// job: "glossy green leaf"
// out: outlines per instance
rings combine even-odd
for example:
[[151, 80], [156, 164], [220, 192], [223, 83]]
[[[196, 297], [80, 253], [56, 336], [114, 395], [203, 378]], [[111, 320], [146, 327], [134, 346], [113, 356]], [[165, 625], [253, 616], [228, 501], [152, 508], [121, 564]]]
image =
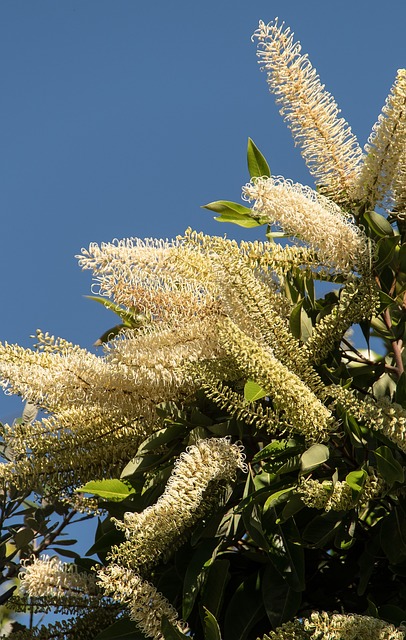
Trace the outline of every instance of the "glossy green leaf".
[[182, 613], [182, 618], [187, 620], [194, 606], [196, 598], [203, 584], [212, 560], [214, 551], [220, 542], [218, 538], [212, 538], [203, 541], [196, 550], [189, 562], [187, 567], [183, 584]]
[[136, 491], [135, 489], [129, 484], [117, 479], [105, 479], [107, 480], [91, 481], [74, 491], [77, 493], [86, 493], [98, 496], [109, 501], [118, 501], [123, 500]]
[[100, 533], [95, 542], [86, 553], [87, 556], [91, 556], [97, 554], [104, 554], [108, 552], [113, 545], [117, 545], [121, 543], [124, 539], [124, 533], [120, 531], [114, 527], [113, 529], [104, 533]]
[[382, 553], [380, 543], [379, 536], [377, 535], [369, 539], [366, 544], [363, 552], [358, 559], [358, 563], [360, 570], [360, 576], [357, 591], [358, 595], [364, 595], [368, 588], [371, 576], [374, 570], [376, 562], [376, 558]]
[[28, 528], [24, 527], [15, 533], [13, 537], [13, 541], [17, 549], [23, 549], [33, 540], [35, 536], [35, 532]]
[[399, 236], [391, 236], [382, 238], [377, 242], [376, 247], [376, 255], [377, 257], [376, 268], [380, 270], [385, 266], [390, 264], [393, 260], [396, 253], [396, 250], [400, 240]]
[[247, 402], [252, 402], [262, 398], [266, 396], [267, 392], [259, 385], [253, 380], [248, 380], [244, 387], [244, 397]]
[[204, 606], [204, 640], [221, 640], [221, 635], [219, 626], [217, 621], [213, 614], [206, 608]]
[[356, 497], [362, 490], [366, 480], [368, 473], [364, 470], [355, 470], [348, 473], [345, 479], [346, 483], [350, 486], [353, 492], [353, 496]]
[[329, 512], [325, 514], [317, 516], [307, 524], [303, 532], [303, 539], [312, 545], [317, 548], [321, 548], [333, 538], [338, 528], [341, 524], [342, 516], [335, 512]]
[[400, 270], [404, 275], [406, 272], [406, 243], [400, 246], [399, 257], [398, 255], [399, 262], [399, 266]]
[[266, 462], [263, 467], [269, 474], [275, 474], [280, 475], [290, 473], [295, 470], [300, 468], [301, 464], [301, 455], [291, 455], [288, 459], [284, 460], [279, 458]]
[[406, 561], [406, 518], [402, 509], [395, 507], [391, 513], [382, 520], [381, 525], [381, 532], [380, 541], [382, 548], [390, 563], [394, 564]]
[[295, 440], [291, 439], [287, 440], [276, 440], [267, 445], [254, 456], [252, 461], [256, 462], [270, 458], [273, 459], [283, 459], [299, 453], [303, 450], [303, 446], [298, 444]]
[[265, 611], [262, 599], [260, 574], [254, 573], [245, 579], [239, 586], [231, 598], [225, 615], [224, 632], [224, 640], [245, 640], [252, 638], [251, 631], [258, 621], [265, 616]]
[[226, 222], [233, 223], [246, 228], [251, 228], [261, 226], [267, 222], [260, 220], [259, 214], [258, 214], [249, 208], [234, 202], [221, 200], [219, 201], [212, 202], [202, 207], [220, 214], [220, 216], [215, 218], [218, 222]]
[[251, 503], [243, 512], [242, 516], [243, 518], [244, 524], [248, 533], [259, 548], [266, 550], [269, 548], [269, 544], [264, 532], [261, 519], [261, 511], [255, 503]]
[[134, 457], [124, 468], [121, 474], [121, 478], [131, 477], [133, 474], [143, 472], [151, 468], [163, 459], [160, 454], [150, 454], [148, 455], [142, 455]]
[[265, 569], [262, 581], [262, 597], [266, 613], [273, 628], [277, 628], [282, 624], [292, 619], [295, 615], [301, 603], [301, 592], [293, 590], [275, 567], [269, 563]]
[[322, 444], [314, 444], [306, 451], [301, 455], [301, 469], [302, 473], [307, 472], [319, 466], [329, 459], [329, 451], [328, 447]]
[[137, 455], [143, 455], [147, 451], [152, 451], [176, 439], [182, 438], [187, 432], [187, 426], [176, 424], [156, 431], [141, 443], [137, 452]]
[[404, 469], [400, 463], [395, 459], [390, 448], [386, 446], [381, 446], [374, 450], [377, 463], [378, 471], [385, 481], [391, 486], [396, 482], [404, 483]]
[[393, 236], [394, 231], [391, 225], [387, 219], [383, 216], [374, 211], [366, 211], [363, 216], [367, 224], [376, 236], [381, 237], [389, 236]]
[[53, 549], [53, 551], [60, 556], [69, 558], [73, 559], [77, 559], [81, 556], [78, 553], [72, 550], [61, 548], [57, 546], [53, 547], [48, 547]]
[[241, 204], [230, 201], [222, 200], [218, 200], [220, 201], [215, 201], [202, 206], [202, 207], [214, 212], [222, 214], [227, 213], [241, 215], [249, 215], [253, 212], [251, 209]]
[[225, 213], [220, 216], [213, 218], [219, 222], [230, 223], [235, 224], [244, 228], [253, 228], [264, 225], [264, 223], [258, 220], [251, 216], [246, 215], [242, 216], [238, 216], [237, 214], [231, 214]]
[[203, 606], [210, 610], [215, 616], [219, 615], [224, 596], [225, 589], [230, 577], [229, 574], [230, 562], [229, 560], [217, 557], [211, 565], [210, 565], [206, 581], [203, 587], [201, 601]]
[[95, 636], [94, 640], [145, 640], [145, 637], [138, 628], [135, 622], [126, 617], [115, 622], [96, 636]]
[[95, 342], [93, 346], [101, 346], [112, 340], [122, 331], [129, 326], [125, 324], [118, 324], [104, 332]]
[[272, 554], [272, 562], [284, 578], [289, 586], [295, 591], [302, 592], [305, 588], [305, 571], [304, 550], [302, 546], [294, 541], [300, 540], [300, 535], [293, 518], [283, 523], [279, 524], [276, 530], [278, 532], [281, 545], [281, 549], [282, 553]]
[[247, 162], [249, 173], [251, 178], [260, 177], [270, 177], [271, 175], [270, 169], [268, 164], [265, 158], [251, 138], [248, 138], [247, 153]]
[[112, 311], [120, 317], [123, 321], [125, 326], [129, 327], [133, 327], [140, 326], [146, 322], [147, 318], [141, 313], [134, 309], [130, 310], [127, 308], [123, 308], [118, 305], [110, 300], [100, 296], [87, 295], [85, 297], [101, 304], [107, 309]]
[[395, 402], [399, 404], [404, 408], [406, 408], [406, 373], [404, 372], [403, 371], [397, 383], [395, 395]]
[[285, 502], [294, 490], [293, 487], [289, 486], [274, 493], [267, 499], [264, 505], [264, 512], [271, 508], [272, 508], [283, 502]]
[[289, 321], [291, 331], [294, 336], [304, 342], [308, 340], [312, 333], [312, 324], [310, 319], [307, 313], [303, 308], [304, 300], [303, 297], [292, 309]]

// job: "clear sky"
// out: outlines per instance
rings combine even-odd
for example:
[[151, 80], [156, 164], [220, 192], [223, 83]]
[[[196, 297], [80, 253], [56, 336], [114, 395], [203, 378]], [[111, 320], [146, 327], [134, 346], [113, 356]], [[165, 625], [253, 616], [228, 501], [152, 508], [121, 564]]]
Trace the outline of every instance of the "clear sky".
[[[89, 348], [103, 331], [116, 323], [114, 315], [82, 297], [90, 292], [90, 274], [81, 272], [73, 256], [92, 241], [109, 241], [116, 237], [173, 237], [189, 226], [207, 232], [254, 239], [260, 234], [213, 222], [211, 214], [199, 206], [215, 199], [239, 200], [242, 185], [248, 180], [245, 159], [247, 137], [251, 136], [269, 160], [272, 172], [308, 184], [312, 182], [266, 87], [265, 76], [259, 72], [251, 36], [261, 18], [267, 23], [277, 16], [292, 28], [363, 145], [379, 113], [399, 67], [406, 67], [406, 0], [319, 2], [296, 0], [149, 0], [0, 0], [0, 185], [2, 305], [0, 319], [0, 339], [30, 346], [30, 336], [38, 327]], [[0, 419], [11, 419], [20, 409], [20, 402], [0, 396]]]

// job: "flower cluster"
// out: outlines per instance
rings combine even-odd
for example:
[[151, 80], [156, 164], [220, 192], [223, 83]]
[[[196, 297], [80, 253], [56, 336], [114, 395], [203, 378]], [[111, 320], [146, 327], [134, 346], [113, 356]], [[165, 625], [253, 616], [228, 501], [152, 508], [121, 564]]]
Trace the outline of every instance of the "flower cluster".
[[170, 623], [184, 633], [188, 630], [187, 624], [179, 619], [176, 610], [160, 592], [151, 584], [129, 569], [114, 564], [100, 570], [98, 574], [98, 585], [102, 588], [106, 595], [126, 604], [129, 610], [130, 618], [136, 622], [138, 627], [146, 637], [157, 640], [165, 639], [161, 632], [162, 617], [166, 617]]
[[21, 589], [32, 598], [43, 598], [49, 597], [53, 599], [68, 600], [80, 598], [87, 599], [92, 596], [100, 598], [99, 592], [96, 585], [96, 579], [95, 575], [86, 573], [80, 573], [77, 569], [76, 565], [64, 563], [57, 557], [44, 556], [40, 558], [28, 559], [23, 565], [19, 576], [21, 580]]
[[304, 435], [308, 441], [321, 441], [326, 439], [333, 426], [332, 414], [301, 379], [273, 355], [270, 347], [259, 343], [251, 338], [227, 318], [219, 326], [219, 333], [225, 350], [241, 364], [249, 377], [258, 382], [271, 398], [279, 412], [283, 414], [290, 426], [292, 431]]
[[218, 484], [222, 482], [229, 483], [235, 478], [237, 469], [246, 470], [241, 446], [232, 443], [226, 438], [213, 438], [206, 440], [201, 440], [179, 456], [164, 492], [155, 504], [140, 513], [127, 512], [124, 516], [124, 521], [115, 520], [117, 528], [124, 531], [127, 541], [112, 549], [111, 557], [114, 561], [141, 573], [158, 562], [165, 553], [174, 551], [183, 541], [183, 534], [213, 506], [218, 504], [219, 494]]
[[307, 506], [328, 512], [329, 510], [338, 511], [348, 510], [356, 506], [363, 507], [371, 500], [379, 496], [382, 492], [385, 486], [383, 480], [373, 475], [366, 476], [364, 485], [359, 496], [354, 497], [351, 487], [346, 481], [338, 481], [334, 483], [331, 481], [325, 480], [321, 482], [310, 478], [301, 479], [297, 488], [297, 492], [303, 502]]
[[259, 63], [266, 72], [270, 90], [277, 95], [277, 101], [281, 106], [281, 113], [288, 122], [296, 143], [302, 147], [302, 155], [309, 169], [325, 192], [336, 201], [348, 199], [362, 156], [362, 152], [355, 137], [344, 119], [338, 117], [339, 109], [333, 97], [325, 89], [306, 55], [301, 54], [301, 45], [293, 39], [293, 32], [276, 21], [266, 24], [260, 20], [259, 27], [253, 37], [259, 40], [258, 53]]
[[369, 260], [369, 253], [367, 239], [343, 212], [333, 201], [298, 183], [294, 183], [281, 177], [257, 178], [243, 188], [243, 197], [250, 201], [254, 200], [253, 211], [266, 215], [269, 224], [278, 223], [286, 233], [308, 242], [311, 247], [319, 253], [322, 260], [345, 272], [355, 269], [365, 270]]
[[406, 69], [399, 69], [397, 77], [376, 124], [375, 124], [365, 149], [366, 154], [355, 186], [356, 193], [358, 200], [366, 202], [370, 208], [374, 208], [376, 204], [382, 204], [393, 186], [395, 191], [399, 191], [396, 185], [400, 185], [399, 164], [404, 156], [406, 144]]
[[391, 624], [377, 618], [354, 614], [343, 614], [320, 612], [314, 612], [307, 618], [285, 623], [275, 630], [263, 636], [262, 640], [404, 640], [404, 630], [396, 628]]
[[303, 624], [304, 630], [311, 632], [310, 638], [313, 640], [404, 640], [404, 632], [396, 629], [393, 625], [374, 617], [352, 614], [329, 614], [325, 612], [318, 613], [314, 612], [309, 619], [304, 619]]

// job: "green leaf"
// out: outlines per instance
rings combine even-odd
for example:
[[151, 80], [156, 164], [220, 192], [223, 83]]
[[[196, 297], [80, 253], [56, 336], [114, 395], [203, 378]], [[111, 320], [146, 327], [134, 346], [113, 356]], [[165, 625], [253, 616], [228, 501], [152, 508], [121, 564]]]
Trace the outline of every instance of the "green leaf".
[[227, 213], [241, 215], [249, 215], [253, 212], [251, 209], [241, 204], [230, 201], [222, 200], [218, 200], [220, 201], [215, 201], [202, 206], [202, 207], [221, 214]]
[[137, 455], [143, 455], [147, 451], [152, 451], [176, 439], [183, 438], [187, 431], [187, 426], [176, 424], [156, 431], [141, 443], [137, 452]]
[[290, 587], [295, 591], [302, 592], [305, 588], [305, 573], [304, 550], [303, 546], [292, 541], [300, 539], [300, 534], [293, 519], [281, 524], [276, 528], [283, 546], [283, 553], [272, 554], [272, 562], [284, 578]]
[[104, 332], [95, 342], [93, 346], [97, 347], [102, 345], [114, 339], [123, 329], [128, 328], [128, 325], [124, 324], [118, 324]]
[[302, 454], [301, 459], [301, 472], [304, 473], [316, 468], [322, 464], [329, 459], [329, 451], [328, 447], [322, 444], [314, 444], [306, 451]]
[[136, 473], [143, 472], [152, 467], [162, 460], [162, 454], [150, 454], [148, 455], [142, 455], [134, 457], [124, 468], [121, 474], [121, 478], [130, 477]]
[[257, 462], [266, 459], [271, 458], [275, 458], [282, 459], [296, 454], [302, 452], [303, 446], [298, 444], [295, 440], [291, 439], [289, 440], [276, 440], [272, 442], [266, 446], [262, 449], [253, 457], [252, 462]]
[[391, 225], [385, 217], [378, 213], [374, 211], [368, 211], [364, 213], [364, 219], [369, 227], [377, 237], [394, 236], [394, 231]]
[[183, 634], [180, 630], [173, 626], [165, 616], [163, 615], [161, 625], [161, 630], [165, 640], [184, 640], [182, 639], [190, 640], [190, 636]]
[[245, 228], [254, 228], [266, 224], [258, 221], [251, 216], [245, 215], [247, 216], [238, 216], [235, 214], [229, 214], [225, 213], [220, 216], [213, 218], [219, 222], [223, 222], [232, 223]]
[[293, 618], [297, 611], [301, 603], [301, 593], [292, 589], [276, 568], [272, 564], [268, 564], [263, 575], [262, 586], [262, 596], [265, 609], [269, 620], [274, 629]]
[[239, 586], [233, 595], [229, 603], [225, 616], [224, 632], [225, 640], [245, 640], [253, 637], [250, 633], [253, 628], [259, 620], [264, 617], [265, 613], [261, 591], [260, 574], [254, 573], [243, 581]]
[[380, 446], [374, 451], [377, 463], [378, 471], [385, 481], [391, 486], [396, 482], [404, 483], [404, 469], [400, 463], [395, 459], [390, 448], [386, 446]]
[[364, 595], [369, 585], [370, 578], [376, 566], [376, 559], [381, 551], [379, 536], [375, 535], [366, 542], [364, 551], [360, 556], [358, 562], [360, 569], [360, 575], [357, 592], [360, 596]]
[[397, 383], [395, 394], [395, 399], [394, 397], [395, 402], [399, 404], [404, 408], [406, 408], [406, 373], [404, 372], [403, 371]]
[[264, 176], [269, 177], [271, 176], [270, 168], [265, 158], [259, 150], [251, 138], [248, 138], [247, 153], [247, 161], [249, 173], [251, 178], [260, 177]]
[[382, 520], [380, 542], [383, 550], [392, 565], [406, 560], [406, 518], [404, 512], [396, 506], [391, 513]]
[[336, 531], [341, 524], [342, 516], [335, 512], [327, 512], [329, 513], [317, 516], [307, 524], [303, 532], [303, 539], [317, 548], [321, 548], [334, 537]]
[[226, 222], [233, 223], [246, 228], [251, 228], [263, 225], [266, 221], [262, 222], [257, 214], [251, 209], [237, 203], [229, 201], [220, 200], [206, 204], [202, 207], [221, 214], [220, 216], [215, 218], [218, 222]]
[[291, 331], [294, 336], [295, 337], [303, 342], [306, 342], [312, 334], [312, 324], [310, 318], [306, 312], [303, 307], [304, 299], [302, 298], [293, 308], [290, 317], [289, 322]]
[[256, 400], [260, 399], [266, 396], [267, 392], [259, 385], [253, 380], [248, 380], [244, 387], [244, 397], [247, 402], [252, 402]]
[[396, 247], [398, 246], [400, 238], [399, 236], [383, 237], [377, 242], [376, 247], [376, 252], [377, 258], [376, 269], [382, 269], [386, 265], [391, 263], [396, 251]]
[[276, 506], [281, 503], [286, 501], [294, 490], [293, 487], [290, 486], [280, 490], [272, 494], [266, 501], [264, 505], [264, 512], [271, 508]]
[[139, 630], [136, 623], [127, 618], [122, 618], [115, 622], [96, 636], [93, 640], [145, 640], [145, 636]]
[[118, 530], [115, 527], [109, 531], [98, 536], [95, 542], [86, 553], [86, 556], [91, 556], [95, 554], [104, 554], [108, 552], [113, 545], [117, 545], [124, 541], [125, 537], [123, 532]]
[[91, 481], [74, 491], [77, 493], [87, 493], [98, 496], [107, 500], [114, 501], [120, 501], [126, 498], [131, 494], [135, 492], [135, 489], [128, 484], [117, 479], [105, 479], [107, 480]]
[[219, 626], [216, 619], [210, 611], [204, 606], [204, 640], [221, 640], [221, 635]]
[[188, 564], [183, 585], [182, 612], [182, 617], [186, 620], [189, 616], [194, 606], [196, 598], [204, 582], [207, 573], [213, 558], [213, 554], [216, 548], [220, 543], [219, 538], [211, 538], [202, 542], [194, 553]]
[[399, 256], [398, 255], [399, 260], [399, 264], [400, 270], [404, 275], [406, 272], [406, 244], [402, 244], [400, 247]]
[[300, 462], [301, 456], [297, 455], [291, 455], [287, 460], [275, 459], [265, 463], [263, 467], [268, 473], [280, 475], [290, 473], [295, 470], [300, 468]]
[[364, 486], [367, 475], [367, 471], [359, 469], [361, 470], [356, 470], [348, 473], [345, 479], [346, 483], [351, 487], [353, 494], [354, 498], [361, 492]]
[[201, 601], [203, 606], [210, 610], [215, 616], [219, 616], [224, 595], [224, 591], [229, 579], [229, 573], [230, 561], [222, 558], [217, 557], [211, 565], [210, 565], [206, 581], [202, 590], [202, 596]]
[[118, 305], [110, 300], [100, 296], [91, 296], [87, 295], [85, 297], [101, 304], [106, 308], [112, 311], [122, 319], [125, 327], [135, 327], [140, 326], [146, 322], [147, 318], [141, 313], [140, 313], [135, 309], [130, 310], [127, 308], [123, 308]]
[[406, 610], [395, 605], [391, 604], [387, 604], [378, 607], [379, 617], [384, 620], [391, 623], [397, 627], [401, 626], [404, 622], [406, 618]]
[[35, 533], [29, 528], [25, 527], [15, 533], [13, 537], [13, 541], [17, 549], [22, 549], [26, 547], [35, 537]]
[[379, 313], [382, 313], [387, 308], [396, 302], [395, 301], [391, 296], [388, 295], [388, 294], [381, 290], [380, 289], [378, 293], [380, 302], [379, 310]]
[[77, 552], [70, 550], [57, 547], [52, 547], [55, 552], [59, 555], [65, 557], [76, 559], [80, 557], [80, 556]]
[[261, 520], [260, 510], [255, 503], [251, 503], [243, 512], [243, 518], [244, 524], [248, 533], [259, 548], [266, 550], [269, 548], [269, 544], [264, 532]]

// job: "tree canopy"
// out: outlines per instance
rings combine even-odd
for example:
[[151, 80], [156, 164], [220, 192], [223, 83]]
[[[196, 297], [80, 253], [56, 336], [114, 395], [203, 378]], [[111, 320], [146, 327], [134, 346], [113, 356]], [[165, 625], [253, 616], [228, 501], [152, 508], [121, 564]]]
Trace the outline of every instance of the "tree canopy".
[[[406, 517], [405, 484], [406, 383], [403, 346], [406, 315], [406, 70], [400, 70], [363, 151], [290, 29], [275, 21], [255, 31], [261, 65], [316, 185], [314, 189], [271, 174], [268, 162], [250, 138], [247, 153], [250, 181], [242, 188], [243, 204], [222, 200], [205, 205], [222, 222], [264, 229], [264, 241], [235, 241], [190, 230], [171, 241], [131, 239], [92, 245], [78, 256], [81, 268], [92, 270], [97, 294], [91, 297], [119, 315], [120, 322], [98, 339], [102, 356], [38, 330], [34, 349], [0, 343], [0, 376], [4, 389], [28, 401], [22, 418], [2, 427], [1, 504], [3, 601], [12, 612], [31, 612], [31, 623], [10, 622], [11, 638], [112, 640], [116, 639], [277, 640], [396, 640], [404, 637], [406, 614]], [[83, 558], [75, 549], [75, 540], [65, 537], [71, 522], [98, 518], [94, 543]], [[60, 618], [40, 627], [33, 614], [52, 611]]]

